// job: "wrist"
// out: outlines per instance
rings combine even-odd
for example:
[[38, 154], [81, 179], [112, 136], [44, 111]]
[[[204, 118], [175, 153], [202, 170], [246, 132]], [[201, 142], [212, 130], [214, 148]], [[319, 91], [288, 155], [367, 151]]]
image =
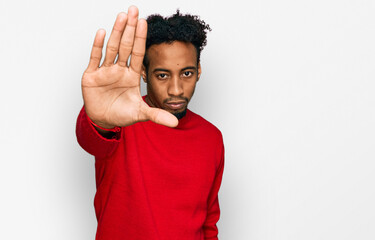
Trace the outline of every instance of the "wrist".
[[87, 117], [89, 121], [96, 129], [109, 132], [120, 132], [121, 128], [117, 126], [109, 125], [108, 124], [96, 123], [87, 116]]

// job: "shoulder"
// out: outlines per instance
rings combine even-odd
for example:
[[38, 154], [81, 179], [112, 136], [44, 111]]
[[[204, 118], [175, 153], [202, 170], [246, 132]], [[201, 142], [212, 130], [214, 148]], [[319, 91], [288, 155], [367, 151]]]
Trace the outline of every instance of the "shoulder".
[[223, 142], [223, 137], [221, 131], [213, 124], [198, 114], [193, 112], [190, 110], [188, 110], [190, 115], [190, 119], [199, 130], [200, 131], [202, 131], [202, 134], [207, 134], [212, 138], [220, 142]]

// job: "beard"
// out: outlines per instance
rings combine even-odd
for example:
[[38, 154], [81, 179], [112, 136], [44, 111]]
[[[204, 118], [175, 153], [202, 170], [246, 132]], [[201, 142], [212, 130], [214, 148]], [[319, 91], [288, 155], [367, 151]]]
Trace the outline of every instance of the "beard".
[[187, 108], [185, 108], [182, 112], [172, 113], [178, 120], [182, 119], [186, 114], [187, 110]]

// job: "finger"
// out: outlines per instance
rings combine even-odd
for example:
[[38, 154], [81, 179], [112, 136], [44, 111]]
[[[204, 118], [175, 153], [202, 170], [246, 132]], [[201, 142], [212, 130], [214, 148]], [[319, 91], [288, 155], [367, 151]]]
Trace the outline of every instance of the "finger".
[[109, 39], [107, 45], [106, 50], [106, 54], [105, 59], [103, 63], [104, 66], [109, 66], [113, 64], [118, 53], [119, 46], [122, 34], [124, 30], [127, 20], [127, 15], [124, 13], [119, 13], [117, 17], [114, 25]]
[[178, 124], [178, 120], [175, 116], [168, 112], [164, 110], [157, 108], [152, 108], [144, 104], [142, 107], [141, 112], [143, 112], [148, 120], [150, 120], [153, 122], [169, 127], [176, 127]]
[[145, 49], [147, 34], [147, 24], [146, 20], [142, 19], [141, 18], [138, 22], [135, 35], [134, 45], [131, 53], [130, 68], [134, 71], [140, 74], [142, 66], [143, 59], [145, 54]]
[[96, 34], [93, 45], [90, 58], [89, 64], [87, 70], [88, 72], [93, 71], [94, 71], [99, 67], [102, 56], [102, 50], [104, 42], [105, 34], [106, 34], [104, 29], [99, 29]]
[[133, 48], [135, 31], [137, 24], [138, 13], [138, 9], [134, 6], [130, 6], [128, 12], [128, 20], [126, 24], [124, 32], [121, 39], [119, 52], [118, 63], [121, 66], [125, 66], [127, 65], [127, 61]]

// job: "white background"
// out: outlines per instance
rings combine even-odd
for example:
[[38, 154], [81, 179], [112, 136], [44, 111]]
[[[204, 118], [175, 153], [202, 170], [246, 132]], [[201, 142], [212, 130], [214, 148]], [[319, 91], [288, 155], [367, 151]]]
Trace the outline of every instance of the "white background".
[[88, 63], [91, 45], [97, 28], [105, 28], [109, 34], [118, 11], [126, 11], [132, 3], [139, 7], [141, 18], [153, 13], [172, 15], [178, 7], [182, 11], [200, 15], [213, 29], [208, 38], [208, 44], [201, 57], [203, 72], [190, 108], [218, 126], [224, 135], [226, 150], [226, 166], [220, 196], [222, 215], [219, 224], [220, 240], [330, 240], [375, 239], [375, 93], [375, 2], [371, 0], [329, 0], [179, 1], [174, 0], [162, 1], [71, 1], [25, 1], [0, 1], [0, 79], [1, 128], [0, 141], [0, 239], [77, 240], [94, 239], [96, 227], [93, 202], [95, 192], [94, 159], [80, 148], [75, 139], [75, 121], [82, 104], [80, 79]]

